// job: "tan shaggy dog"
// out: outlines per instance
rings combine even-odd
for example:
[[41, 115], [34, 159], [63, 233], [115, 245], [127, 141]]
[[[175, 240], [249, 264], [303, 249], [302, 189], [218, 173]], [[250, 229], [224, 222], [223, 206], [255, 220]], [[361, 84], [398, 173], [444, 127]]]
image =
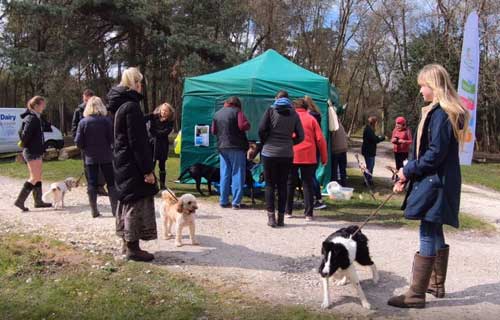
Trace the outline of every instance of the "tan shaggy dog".
[[173, 238], [171, 231], [171, 227], [175, 226], [175, 245], [179, 247], [182, 246], [182, 231], [185, 227], [189, 227], [190, 238], [192, 245], [200, 245], [196, 240], [195, 233], [195, 213], [198, 208], [197, 202], [195, 196], [191, 194], [184, 194], [178, 200], [174, 194], [166, 190], [162, 192], [163, 205], [161, 209], [161, 212], [164, 225], [164, 238], [169, 239]]

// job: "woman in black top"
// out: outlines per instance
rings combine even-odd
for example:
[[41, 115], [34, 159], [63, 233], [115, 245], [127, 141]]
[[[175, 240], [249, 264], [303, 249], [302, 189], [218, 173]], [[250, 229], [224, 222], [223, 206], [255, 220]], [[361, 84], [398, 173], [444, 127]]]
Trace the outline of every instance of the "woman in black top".
[[[286, 91], [280, 91], [277, 95], [274, 103], [264, 114], [260, 122], [259, 129], [259, 134], [260, 140], [263, 146], [261, 156], [264, 168], [264, 174], [266, 185], [265, 195], [268, 218], [268, 225], [273, 228], [284, 226], [284, 218], [286, 205], [288, 176], [293, 163], [293, 145], [300, 143], [304, 140], [304, 131], [299, 117], [294, 109]], [[275, 193], [276, 189], [278, 194], [278, 221], [276, 221], [275, 210]]]
[[166, 177], [166, 162], [168, 158], [169, 146], [169, 141], [168, 137], [173, 129], [173, 124], [174, 110], [169, 103], [163, 103], [154, 110], [153, 113], [145, 116], [145, 120], [148, 125], [149, 136], [152, 150], [153, 150], [153, 160], [158, 162], [159, 170], [160, 189], [165, 189], [166, 187], [165, 183]]
[[385, 140], [385, 136], [378, 136], [375, 134], [375, 130], [378, 120], [376, 116], [370, 116], [368, 119], [368, 123], [364, 129], [363, 134], [363, 141], [361, 151], [364, 157], [367, 169], [369, 173], [365, 173], [366, 180], [369, 185], [373, 185], [373, 181], [372, 177], [375, 164], [375, 160], [376, 154], [377, 144]]
[[47, 106], [44, 98], [40, 96], [35, 96], [28, 101], [27, 106], [27, 110], [21, 116], [23, 122], [19, 132], [20, 140], [23, 149], [22, 154], [28, 166], [30, 176], [29, 180], [25, 182], [22, 189], [14, 204], [23, 211], [30, 211], [24, 205], [26, 199], [33, 190], [35, 208], [42, 208], [51, 207], [51, 204], [42, 201], [42, 157], [45, 150], [44, 144], [43, 129], [41, 115]]

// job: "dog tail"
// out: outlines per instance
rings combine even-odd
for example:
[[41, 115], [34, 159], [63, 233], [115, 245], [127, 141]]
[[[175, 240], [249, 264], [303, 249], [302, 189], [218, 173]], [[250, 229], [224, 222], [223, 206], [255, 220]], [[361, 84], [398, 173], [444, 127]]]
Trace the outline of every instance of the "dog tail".
[[51, 196], [53, 192], [53, 190], [50, 190], [46, 192], [42, 195], [42, 201], [45, 202], [51, 202]]
[[187, 168], [181, 173], [177, 179], [178, 180], [180, 181], [183, 177], [189, 170], [190, 169], [189, 167]]

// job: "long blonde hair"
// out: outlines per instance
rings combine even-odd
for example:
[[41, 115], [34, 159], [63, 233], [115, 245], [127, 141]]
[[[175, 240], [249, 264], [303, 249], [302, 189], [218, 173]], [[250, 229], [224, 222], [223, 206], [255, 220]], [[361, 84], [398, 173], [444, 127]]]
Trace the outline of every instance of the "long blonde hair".
[[101, 116], [105, 116], [107, 115], [107, 111], [105, 106], [100, 98], [96, 96], [91, 96], [93, 97], [90, 97], [86, 104], [83, 115], [85, 117], [93, 116], [94, 115]]
[[319, 107], [316, 105], [311, 97], [306, 95], [305, 97], [304, 95], [304, 100], [307, 104], [309, 109], [317, 113], [321, 114]]
[[449, 74], [444, 67], [438, 64], [430, 64], [425, 66], [419, 73], [418, 78], [419, 85], [424, 85], [428, 87], [433, 91], [434, 99], [431, 104], [439, 103], [441, 107], [447, 114], [451, 123], [455, 137], [461, 145], [465, 140], [467, 131], [468, 123], [470, 119], [470, 115], [468, 111], [463, 105], [456, 91], [451, 82]]
[[165, 120], [172, 120], [174, 116], [175, 111], [173, 107], [168, 103], [164, 103], [162, 104], [161, 104], [154, 109], [153, 114], [155, 114], [159, 116], [161, 115], [161, 110], [164, 106], [165, 107], [169, 110], [169, 115], [167, 119]]
[[143, 76], [137, 67], [130, 67], [125, 70], [122, 75], [120, 85], [128, 88], [131, 89], [138, 91], [138, 84], [142, 81], [143, 77]]

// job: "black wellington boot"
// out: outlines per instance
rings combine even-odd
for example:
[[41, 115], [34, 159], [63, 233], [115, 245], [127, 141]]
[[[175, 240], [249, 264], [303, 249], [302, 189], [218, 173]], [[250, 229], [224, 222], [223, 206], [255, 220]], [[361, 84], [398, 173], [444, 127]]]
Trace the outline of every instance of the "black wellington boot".
[[52, 204], [43, 202], [42, 197], [42, 182], [40, 181], [34, 185], [33, 191], [34, 203], [35, 208], [47, 208], [52, 207]]
[[113, 217], [116, 217], [116, 215], [118, 204], [117, 193], [115, 188], [114, 187], [110, 187], [108, 192], [111, 208], [111, 210]]
[[97, 207], [97, 192], [94, 190], [88, 190], [88, 194], [89, 202], [91, 210], [92, 217], [95, 218], [101, 216], [99, 211]]
[[128, 242], [126, 243], [127, 247], [127, 251], [126, 255], [127, 259], [131, 260], [136, 261], [148, 262], [153, 260], [154, 259], [154, 255], [145, 251], [140, 249], [139, 242], [140, 241], [131, 241], [133, 242]]
[[285, 226], [284, 221], [284, 213], [278, 213], [277, 218], [277, 227], [283, 227]]
[[26, 212], [30, 210], [24, 205], [27, 198], [33, 189], [34, 186], [30, 183], [31, 182], [26, 181], [23, 186], [14, 204], [14, 205], [20, 209], [24, 212]]

